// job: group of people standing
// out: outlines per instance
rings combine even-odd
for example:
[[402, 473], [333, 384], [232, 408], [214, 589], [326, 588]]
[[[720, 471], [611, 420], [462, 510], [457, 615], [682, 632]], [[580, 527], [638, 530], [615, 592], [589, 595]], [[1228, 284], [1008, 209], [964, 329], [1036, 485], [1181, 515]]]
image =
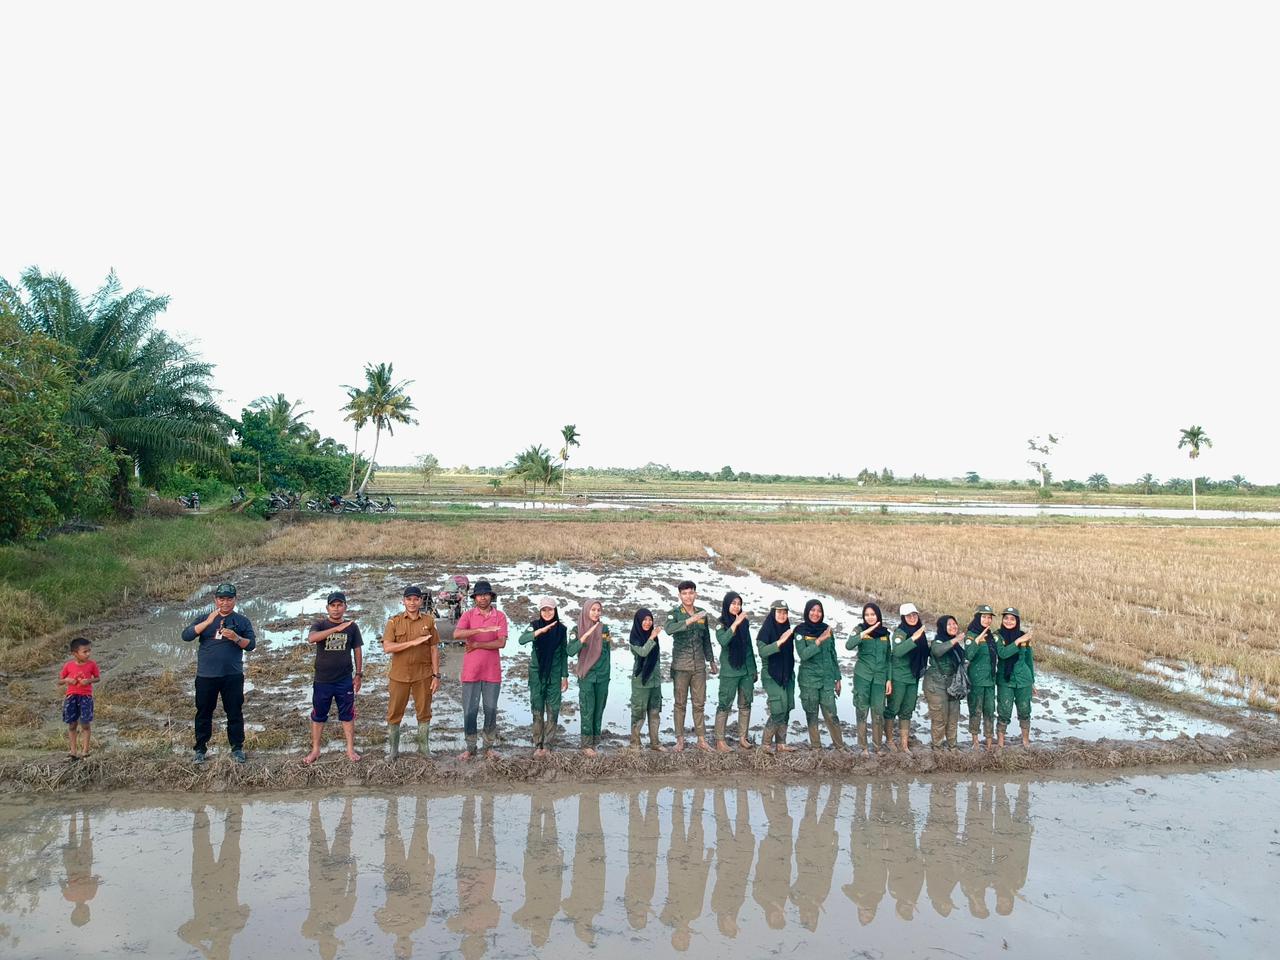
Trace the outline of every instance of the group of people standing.
[[[826, 726], [833, 749], [846, 748], [836, 702], [844, 684], [834, 628], [826, 623], [822, 601], [810, 599], [795, 623], [785, 600], [775, 600], [754, 634], [739, 593], [725, 593], [719, 616], [698, 606], [697, 585], [687, 579], [677, 586], [680, 601], [659, 625], [652, 609], [635, 610], [627, 643], [632, 657], [630, 746], [639, 750], [647, 721], [650, 749], [666, 751], [660, 740], [663, 634], [669, 638], [669, 668], [674, 694], [674, 752], [685, 750], [689, 707], [696, 748], [729, 753], [728, 719], [737, 704], [737, 749], [755, 749], [750, 733], [756, 682], [762, 685], [768, 710], [761, 746], [768, 752], [793, 752], [786, 739], [798, 691], [812, 749], [822, 749], [821, 725]], [[931, 638], [915, 605], [901, 605], [899, 626], [889, 631], [878, 605], [869, 602], [843, 646], [856, 656], [852, 680], [857, 746], [863, 753], [909, 751], [910, 725], [922, 685], [928, 705], [933, 749], [957, 749], [961, 704], [967, 703], [972, 746], [1004, 747], [1006, 729], [1016, 708], [1024, 744], [1029, 744], [1031, 708], [1035, 680], [1033, 647], [1016, 608], [1004, 609], [998, 629], [992, 607], [980, 604], [963, 633], [955, 617], [941, 616]], [[578, 689], [582, 752], [597, 755], [612, 668], [613, 637], [598, 599], [585, 600], [574, 623], [565, 624], [553, 597], [540, 597], [536, 615], [517, 639], [520, 646], [531, 646], [528, 668], [533, 756], [546, 757], [556, 744], [562, 699], [569, 687], [570, 658]], [[254, 632], [247, 618], [235, 612], [236, 587], [225, 583], [216, 588], [214, 609], [188, 626], [182, 638], [201, 641], [196, 681], [196, 763], [203, 762], [217, 699], [222, 698], [233, 759], [243, 763], [243, 652], [255, 648]], [[399, 758], [403, 717], [411, 700], [417, 717], [417, 748], [428, 754], [433, 698], [440, 686], [440, 634], [432, 614], [424, 611], [422, 588], [412, 584], [403, 590], [403, 612], [388, 620], [380, 640], [388, 656], [387, 758]], [[497, 706], [502, 682], [501, 655], [510, 627], [488, 580], [479, 580], [452, 636], [465, 644], [461, 680], [466, 760], [478, 755], [481, 735], [486, 756], [496, 756]], [[318, 759], [324, 725], [335, 705], [344, 732], [348, 759], [359, 761], [354, 745], [355, 698], [363, 681], [363, 640], [358, 626], [346, 616], [345, 593], [328, 594], [326, 616], [312, 624], [306, 638], [316, 649], [311, 719], [312, 748], [304, 763]], [[708, 676], [719, 677], [713, 736], [707, 737], [705, 710]]]

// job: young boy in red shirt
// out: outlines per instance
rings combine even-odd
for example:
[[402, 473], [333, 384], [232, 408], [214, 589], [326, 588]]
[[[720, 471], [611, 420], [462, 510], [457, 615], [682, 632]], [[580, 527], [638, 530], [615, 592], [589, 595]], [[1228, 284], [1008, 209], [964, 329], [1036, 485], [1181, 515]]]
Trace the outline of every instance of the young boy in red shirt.
[[[101, 678], [98, 666], [91, 658], [91, 642], [82, 636], [72, 639], [69, 646], [72, 657], [62, 668], [59, 683], [67, 688], [63, 708], [63, 722], [68, 724], [70, 754], [71, 760], [89, 756], [90, 746], [90, 729], [94, 713], [93, 686]], [[77, 724], [82, 735], [82, 753], [77, 751]]]

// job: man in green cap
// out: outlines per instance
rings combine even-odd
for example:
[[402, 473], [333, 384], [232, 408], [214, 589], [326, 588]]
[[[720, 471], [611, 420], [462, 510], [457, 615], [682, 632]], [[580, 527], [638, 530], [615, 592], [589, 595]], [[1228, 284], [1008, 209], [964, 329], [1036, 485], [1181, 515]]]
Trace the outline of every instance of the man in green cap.
[[197, 668], [195, 680], [195, 698], [196, 702], [194, 760], [197, 764], [204, 764], [208, 742], [212, 734], [212, 717], [220, 696], [226, 718], [226, 731], [233, 759], [238, 763], [245, 763], [243, 705], [244, 693], [243, 653], [256, 647], [256, 636], [248, 618], [236, 612], [237, 590], [232, 583], [222, 583], [215, 588], [213, 609], [205, 616], [194, 621], [183, 630], [181, 636], [184, 642], [198, 641]]
[[985, 745], [988, 750], [993, 749], [994, 724], [996, 708], [996, 696], [995, 679], [998, 656], [994, 645], [990, 628], [994, 615], [989, 604], [978, 605], [965, 635], [964, 648], [971, 688], [968, 699], [969, 725], [973, 747], [978, 749], [980, 731], [985, 737]]

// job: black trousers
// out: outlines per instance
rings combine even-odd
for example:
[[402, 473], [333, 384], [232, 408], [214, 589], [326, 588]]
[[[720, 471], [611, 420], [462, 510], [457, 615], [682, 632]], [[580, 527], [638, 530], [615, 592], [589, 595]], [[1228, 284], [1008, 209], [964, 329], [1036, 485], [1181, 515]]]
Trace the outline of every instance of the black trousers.
[[220, 695], [226, 719], [227, 738], [232, 749], [243, 747], [244, 735], [243, 703], [244, 699], [244, 674], [232, 674], [219, 677], [195, 677], [195, 751], [205, 751], [212, 734], [212, 718]]

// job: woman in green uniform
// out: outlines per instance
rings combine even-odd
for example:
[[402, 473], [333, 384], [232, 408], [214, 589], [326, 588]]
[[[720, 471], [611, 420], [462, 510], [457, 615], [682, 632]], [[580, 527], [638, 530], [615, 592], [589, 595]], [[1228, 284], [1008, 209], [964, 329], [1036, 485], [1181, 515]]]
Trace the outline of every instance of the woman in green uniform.
[[726, 742], [726, 729], [729, 712], [736, 697], [738, 708], [738, 744], [740, 749], [751, 749], [748, 738], [752, 700], [758, 674], [755, 654], [752, 648], [748, 622], [740, 595], [732, 590], [725, 595], [716, 635], [722, 649], [719, 668], [718, 704], [715, 723], [716, 751], [723, 752], [731, 751]]
[[890, 751], [895, 749], [893, 722], [896, 720], [901, 751], [909, 756], [910, 721], [918, 701], [920, 678], [927, 666], [929, 654], [929, 645], [921, 616], [913, 603], [907, 603], [900, 606], [900, 624], [892, 633], [890, 645], [890, 671], [887, 689], [888, 702], [886, 708], [887, 735]]
[[664, 753], [665, 749], [659, 742], [660, 713], [662, 705], [660, 659], [658, 639], [660, 631], [655, 623], [652, 611], [646, 608], [639, 608], [634, 615], [629, 641], [630, 648], [635, 660], [632, 677], [631, 700], [631, 747], [638, 750], [641, 746], [641, 729], [647, 716], [650, 736], [650, 749]]
[[1009, 607], [1003, 611], [1002, 624], [997, 633], [996, 646], [1000, 667], [997, 673], [998, 727], [998, 746], [1004, 748], [1005, 732], [1016, 704], [1023, 745], [1030, 746], [1031, 704], [1034, 692], [1034, 657], [1029, 634], [1021, 629], [1020, 614], [1017, 608]]
[[[863, 607], [862, 620], [855, 635], [846, 641], [846, 649], [857, 651], [853, 685], [858, 743], [864, 754], [869, 756], [872, 748], [880, 752], [883, 737], [886, 690], [888, 685], [890, 633], [883, 625], [880, 608], [875, 603], [867, 603]], [[872, 727], [872, 742], [868, 747], [867, 728], [868, 714]]]
[[791, 712], [794, 706], [794, 685], [795, 661], [794, 644], [789, 643], [796, 628], [789, 626], [789, 611], [785, 601], [777, 600], [771, 604], [770, 613], [757, 633], [756, 642], [762, 665], [761, 682], [767, 696], [769, 715], [764, 731], [763, 744], [767, 752], [792, 752], [795, 748], [786, 744], [785, 740]]
[[796, 629], [796, 652], [800, 659], [798, 682], [801, 701], [806, 717], [811, 749], [820, 750], [819, 713], [825, 718], [835, 749], [843, 749], [844, 744], [836, 709], [836, 699], [841, 689], [841, 678], [835, 648], [833, 630], [824, 622], [824, 608], [819, 600], [811, 599], [806, 604], [801, 622]]
[[557, 733], [562, 696], [568, 685], [567, 654], [567, 631], [559, 618], [555, 600], [549, 597], [538, 598], [539, 615], [520, 636], [518, 642], [522, 645], [533, 644], [533, 650], [529, 660], [528, 679], [532, 716], [532, 738], [535, 758], [548, 755]]
[[959, 669], [964, 665], [963, 640], [958, 623], [954, 617], [947, 615], [939, 619], [930, 649], [931, 661], [924, 677], [923, 688], [929, 711], [932, 750], [957, 749], [961, 698], [953, 697], [948, 689]]
[[577, 656], [575, 672], [579, 680], [579, 703], [582, 751], [589, 756], [595, 756], [600, 734], [602, 717], [606, 705], [610, 675], [610, 630], [601, 620], [602, 605], [599, 600], [585, 602], [567, 648], [569, 654]]
[[990, 627], [993, 617], [993, 610], [988, 604], [978, 606], [965, 634], [964, 647], [971, 687], [968, 699], [969, 726], [973, 748], [978, 749], [980, 730], [985, 736], [985, 744], [988, 751], [993, 748], [994, 721], [996, 706], [995, 676], [998, 658], [994, 643], [989, 642], [992, 638]]

